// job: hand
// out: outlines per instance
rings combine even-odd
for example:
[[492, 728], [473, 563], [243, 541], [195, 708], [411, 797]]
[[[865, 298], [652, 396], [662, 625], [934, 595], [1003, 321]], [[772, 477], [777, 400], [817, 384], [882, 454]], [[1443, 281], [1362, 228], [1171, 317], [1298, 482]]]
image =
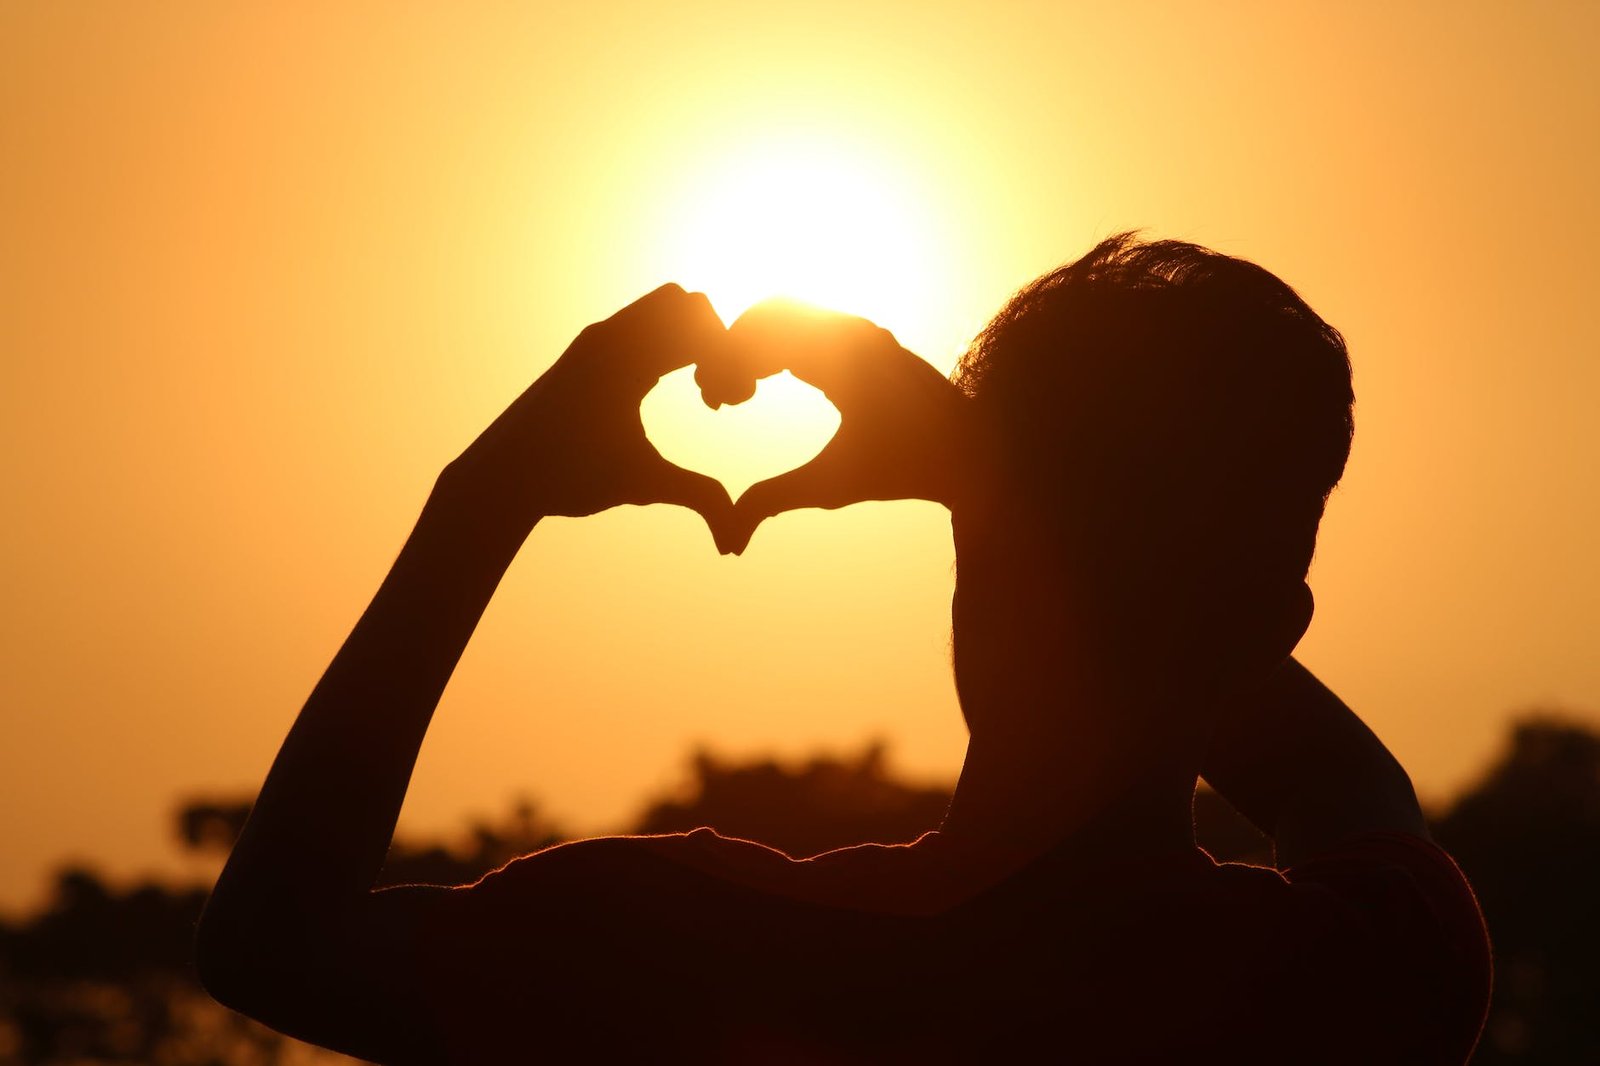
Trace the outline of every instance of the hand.
[[644, 435], [639, 404], [662, 375], [718, 353], [727, 343], [728, 333], [705, 296], [669, 284], [632, 303], [608, 319], [585, 328], [553, 366], [492, 423], [440, 477], [440, 492], [504, 532], [523, 538], [541, 516], [587, 516], [620, 504], [670, 503], [690, 507], [704, 516], [721, 548], [733, 505], [724, 487], [715, 479], [677, 467], [660, 456]]
[[700, 358], [695, 378], [709, 407], [751, 398], [759, 379], [786, 369], [823, 392], [841, 412], [840, 428], [820, 454], [802, 467], [750, 487], [735, 504], [722, 550], [742, 553], [758, 525], [767, 518], [792, 509], [815, 507], [832, 509], [867, 500], [924, 499], [951, 506], [968, 488], [973, 438], [966, 397], [928, 363], [900, 346], [892, 335], [867, 320], [779, 301], [768, 301], [751, 308], [728, 329], [728, 343]]

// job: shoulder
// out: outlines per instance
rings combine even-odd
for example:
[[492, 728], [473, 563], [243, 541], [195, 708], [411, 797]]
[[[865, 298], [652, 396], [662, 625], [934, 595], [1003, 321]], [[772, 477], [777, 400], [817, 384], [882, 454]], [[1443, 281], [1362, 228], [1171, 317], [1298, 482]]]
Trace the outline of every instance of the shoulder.
[[818, 995], [841, 996], [853, 986], [849, 979], [820, 980], [866, 941], [883, 936], [880, 917], [818, 904], [804, 886], [810, 866], [765, 846], [703, 831], [667, 836], [598, 838], [564, 844], [515, 860], [470, 886], [455, 890], [428, 936], [430, 986], [424, 996], [431, 1025], [458, 1061], [506, 1061], [535, 1028], [556, 1060], [660, 1061], [666, 1048], [703, 1061], [714, 1061], [740, 1028], [776, 1034], [803, 1030], [794, 1014], [807, 1004], [820, 1016], [844, 1015], [849, 1005]]
[[1271, 912], [1302, 916], [1321, 915], [1330, 923], [1379, 927], [1422, 922], [1415, 932], [1433, 930], [1466, 952], [1484, 949], [1484, 925], [1473, 890], [1454, 860], [1433, 842], [1409, 832], [1384, 830], [1355, 834], [1280, 871], [1238, 863], [1216, 864], [1209, 879], [1212, 892], [1230, 902], [1264, 906]]
[[1337, 902], [1350, 923], [1395, 938], [1395, 942], [1438, 955], [1457, 968], [1469, 972], [1481, 971], [1486, 984], [1489, 953], [1487, 934], [1477, 900], [1466, 878], [1449, 854], [1429, 840], [1403, 831], [1378, 831], [1353, 836], [1283, 872], [1286, 882], [1303, 893], [1325, 896]]
[[720, 836], [708, 828], [680, 834], [600, 837], [560, 844], [514, 860], [463, 890], [472, 897], [484, 901], [577, 892], [593, 899], [597, 895], [629, 895], [673, 889], [782, 886], [795, 876], [798, 864], [782, 853], [758, 843]]
[[535, 944], [545, 957], [571, 956], [578, 971], [599, 957], [617, 961], [644, 956], [694, 958], [707, 981], [717, 980], [733, 964], [759, 971], [773, 958], [841, 950], [890, 915], [879, 903], [892, 900], [899, 849], [868, 846], [800, 861], [759, 843], [721, 836], [707, 828], [683, 834], [594, 838], [555, 846], [513, 861], [474, 884], [449, 892], [449, 902], [438, 910], [438, 943], [459, 965], [473, 965], [514, 945]]
[[1349, 989], [1355, 1008], [1388, 1030], [1384, 1042], [1409, 1062], [1463, 1062], [1469, 1056], [1487, 1012], [1491, 980], [1490, 945], [1480, 909], [1468, 881], [1449, 855], [1430, 840], [1404, 831], [1376, 831], [1353, 835], [1281, 872], [1278, 914], [1287, 932], [1286, 943], [1312, 948], [1306, 960], [1320, 959], [1325, 971], [1315, 979], [1318, 987]]
[[935, 892], [934, 865], [912, 845], [863, 844], [800, 860], [756, 841], [722, 836], [706, 827], [688, 833], [597, 838], [564, 844], [518, 859], [471, 886], [470, 891], [488, 899], [571, 890], [661, 894], [682, 891], [707, 893], [721, 898], [736, 897], [752, 902], [887, 915], [921, 914], [944, 908], [948, 892]]
[[1100, 909], [1127, 933], [1104, 954], [1104, 969], [1127, 987], [1143, 989], [1143, 1000], [1168, 1005], [1147, 1027], [1166, 1025], [1178, 1047], [1189, 1041], [1231, 1061], [1255, 1061], [1246, 1046], [1293, 1049], [1295, 1061], [1458, 1064], [1467, 1060], [1483, 1023], [1489, 988], [1488, 943], [1471, 889], [1447, 853], [1413, 833], [1383, 831], [1355, 835], [1286, 870], [1207, 861], [1192, 869], [1157, 870], [1141, 881], [1134, 872], [1101, 889], [1118, 893]]
[[493, 946], [538, 939], [546, 951], [561, 949], [583, 954], [603, 945], [644, 949], [695, 934], [712, 921], [727, 922], [766, 905], [765, 894], [734, 875], [745, 867], [763, 871], [765, 880], [782, 884], [787, 857], [749, 842], [729, 840], [705, 830], [687, 834], [601, 837], [560, 844], [514, 860], [475, 883], [452, 891], [450, 905], [441, 912], [441, 920], [452, 927], [452, 951], [471, 955], [478, 944]]
[[594, 875], [612, 875], [619, 872], [652, 873], [669, 876], [673, 870], [692, 866], [691, 856], [723, 856], [743, 844], [764, 851], [771, 850], [721, 837], [707, 828], [688, 833], [663, 835], [595, 837], [558, 844], [518, 858], [484, 876], [465, 891], [484, 894], [524, 890], [536, 884], [561, 883]]

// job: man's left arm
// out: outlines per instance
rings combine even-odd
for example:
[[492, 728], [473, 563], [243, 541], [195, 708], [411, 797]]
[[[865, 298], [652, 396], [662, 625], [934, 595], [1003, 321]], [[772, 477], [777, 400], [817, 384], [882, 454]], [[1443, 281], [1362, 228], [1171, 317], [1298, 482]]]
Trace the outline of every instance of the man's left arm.
[[721, 343], [726, 332], [705, 298], [669, 285], [583, 332], [559, 361], [442, 473], [421, 517], [375, 597], [313, 691], [282, 747], [207, 906], [197, 937], [197, 962], [204, 985], [221, 1001], [292, 1035], [370, 1059], [413, 1062], [439, 1057], [412, 999], [423, 978], [417, 940], [454, 890], [423, 886], [373, 892], [426, 730], [443, 689], [505, 570], [541, 516], [590, 514], [622, 503], [670, 502], [694, 507], [718, 530], [732, 507], [720, 484], [663, 461], [644, 437], [637, 404], [658, 378]]

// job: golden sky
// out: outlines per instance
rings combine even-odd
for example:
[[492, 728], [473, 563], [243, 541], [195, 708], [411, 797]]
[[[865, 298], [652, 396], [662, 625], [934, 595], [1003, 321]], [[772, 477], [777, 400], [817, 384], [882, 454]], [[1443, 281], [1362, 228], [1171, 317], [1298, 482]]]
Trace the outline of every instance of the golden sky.
[[[1111, 232], [1139, 226], [1256, 260], [1283, 276], [1348, 337], [1356, 372], [1358, 437], [1346, 482], [1333, 499], [1312, 577], [1319, 610], [1300, 654], [1372, 722], [1431, 798], [1446, 798], [1484, 764], [1512, 711], [1541, 704], [1600, 718], [1600, 655], [1596, 651], [1600, 331], [1594, 311], [1600, 226], [1600, 4], [964, 3], [79, 4], [38, 1], [0, 5], [0, 475], [6, 498], [0, 554], [0, 909], [32, 900], [57, 859], [90, 858], [121, 874], [177, 868], [167, 818], [179, 795], [253, 790], [304, 697], [383, 575], [438, 471], [587, 324], [668, 279], [707, 289], [725, 315], [778, 288], [872, 316], [944, 370], [1007, 293]], [[672, 508], [629, 509], [537, 528], [468, 651], [424, 749], [402, 826], [441, 830], [525, 791], [579, 830], [616, 826], [676, 774], [690, 744], [795, 754], [885, 736], [906, 772], [951, 777], [964, 743], [948, 672], [949, 525], [933, 505], [900, 502], [786, 516], [763, 527], [745, 558], [719, 558], [696, 515]], [[699, 411], [681, 377], [645, 405], [666, 449], [744, 482], [794, 461], [795, 398], [761, 426]]]

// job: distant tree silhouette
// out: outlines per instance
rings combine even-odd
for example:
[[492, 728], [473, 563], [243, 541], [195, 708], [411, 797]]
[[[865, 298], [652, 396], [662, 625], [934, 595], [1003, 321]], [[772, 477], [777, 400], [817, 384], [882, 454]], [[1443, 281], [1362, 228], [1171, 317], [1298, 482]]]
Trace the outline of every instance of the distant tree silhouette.
[[[569, 839], [568, 835], [539, 812], [537, 805], [525, 797], [516, 801], [501, 824], [478, 819], [469, 822], [465, 834], [453, 841], [417, 841], [398, 836], [390, 848], [380, 879], [380, 884], [466, 884], [518, 857]], [[205, 799], [189, 801], [180, 808], [177, 817], [179, 837], [187, 849], [225, 856], [232, 847], [251, 811], [249, 800]]]
[[[347, 1058], [297, 1043], [220, 1006], [201, 990], [193, 971], [191, 943], [208, 888], [145, 883], [124, 889], [110, 886], [93, 870], [73, 866], [59, 872], [49, 904], [25, 923], [0, 926], [0, 1064], [162, 1063], [171, 1066], [349, 1062]], [[457, 842], [397, 840], [384, 869], [385, 883], [468, 883], [515, 857], [560, 841], [564, 836], [525, 801], [515, 805], [503, 822], [474, 821]], [[231, 848], [251, 810], [249, 800], [208, 798], [185, 802], [175, 816], [178, 840], [190, 851], [222, 855]]]
[[207, 890], [146, 883], [122, 890], [108, 886], [91, 870], [70, 867], [57, 874], [54, 893], [45, 910], [23, 926], [0, 928], [0, 1063], [166, 1063], [183, 1066], [211, 1063], [277, 1063], [286, 1039], [215, 1004], [200, 989], [192, 973], [190, 942]]
[[[1585, 726], [1545, 715], [1515, 722], [1505, 750], [1482, 780], [1433, 823], [1436, 834], [1466, 870], [1481, 898], [1497, 953], [1497, 989], [1488, 1030], [1475, 1062], [1479, 1065], [1600, 1063], [1600, 917], [1600, 734]], [[0, 1063], [272, 1064], [350, 1061], [288, 1040], [215, 1004], [199, 989], [192, 972], [190, 940], [206, 894], [203, 887], [152, 883], [113, 888], [91, 869], [72, 867], [58, 874], [50, 903], [26, 922], [0, 926]], [[803, 856], [857, 843], [908, 841], [939, 824], [951, 791], [947, 784], [906, 782], [893, 774], [883, 744], [870, 744], [855, 754], [818, 756], [789, 764], [771, 758], [725, 759], [700, 750], [689, 758], [690, 782], [683, 795], [655, 799], [629, 831], [673, 833], [705, 825]], [[524, 800], [498, 820], [475, 820], [454, 841], [398, 839], [383, 872], [384, 883], [463, 883], [524, 854], [566, 839], [560, 829]], [[1202, 787], [1194, 799], [1197, 840], [1218, 860], [1268, 862], [1271, 844], [1217, 795]], [[174, 827], [185, 848], [218, 856], [230, 848], [249, 813], [249, 802], [225, 797], [192, 800], [178, 810]]]
[[1478, 892], [1496, 954], [1496, 985], [1490, 1019], [1475, 1062], [1483, 1066], [1505, 1063], [1548, 1064], [1600, 1063], [1600, 822], [1600, 735], [1585, 725], [1548, 715], [1533, 715], [1514, 723], [1507, 747], [1483, 779], [1433, 825], [1439, 842], [1455, 856]]
[[[954, 787], [945, 783], [913, 784], [891, 775], [884, 743], [872, 742], [855, 756], [821, 755], [788, 766], [772, 758], [727, 761], [701, 749], [691, 756], [692, 782], [684, 796], [653, 801], [632, 829], [640, 833], [682, 832], [707, 825], [728, 836], [760, 841], [799, 858], [861, 843], [900, 843], [939, 827]], [[1271, 864], [1271, 842], [1211, 789], [1202, 787], [1195, 796], [1196, 839], [1218, 860]]]
[[888, 770], [884, 744], [874, 741], [856, 756], [817, 756], [790, 766], [769, 758], [741, 762], [724, 760], [702, 749], [690, 757], [694, 779], [686, 796], [653, 801], [632, 829], [639, 833], [681, 832], [708, 826], [727, 836], [760, 841], [798, 858], [860, 843], [905, 843], [938, 826], [950, 801], [949, 785], [917, 785], [895, 779]]
[[250, 799], [195, 799], [182, 805], [176, 817], [179, 840], [185, 848], [192, 851], [210, 852], [225, 856], [239, 836], [252, 808]]

